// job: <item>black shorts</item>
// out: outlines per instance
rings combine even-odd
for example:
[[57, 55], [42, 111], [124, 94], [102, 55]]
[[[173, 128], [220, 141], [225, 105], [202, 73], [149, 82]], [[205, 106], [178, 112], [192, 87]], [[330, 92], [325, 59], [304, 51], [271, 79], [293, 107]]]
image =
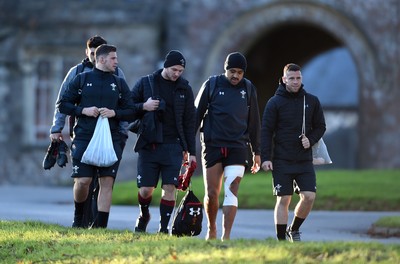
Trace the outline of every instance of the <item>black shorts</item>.
[[294, 184], [296, 184], [299, 191], [305, 191], [316, 192], [316, 176], [314, 166], [311, 161], [307, 162], [301, 162], [295, 163], [287, 161], [279, 160], [274, 160], [273, 163], [272, 179], [273, 187], [273, 194], [276, 196], [293, 195], [294, 189]]
[[113, 166], [107, 167], [99, 167], [87, 164], [81, 162], [82, 157], [89, 143], [88, 141], [73, 141], [71, 148], [72, 164], [72, 171], [71, 178], [88, 177], [93, 177], [97, 176], [100, 177], [107, 176], [116, 177], [118, 171], [121, 158], [122, 154], [121, 141], [119, 140], [113, 142], [114, 150], [119, 160], [112, 165]]
[[117, 174], [120, 162], [120, 160], [119, 160], [109, 167], [99, 167], [87, 164], [81, 162], [80, 159], [74, 159], [73, 157], [72, 162], [72, 173], [71, 177], [73, 178], [88, 177], [93, 177], [97, 176], [99, 177], [110, 176], [114, 178], [115, 179]]
[[249, 164], [249, 152], [248, 148], [236, 148], [216, 147], [202, 146], [202, 161], [206, 168], [209, 168], [213, 166], [218, 163], [222, 163], [223, 167], [231, 165], [243, 165], [247, 168]]
[[151, 144], [146, 146], [139, 150], [139, 154], [137, 166], [138, 171], [137, 176], [137, 187], [157, 187], [160, 176], [162, 180], [162, 185], [171, 184], [177, 186], [178, 184], [178, 178], [182, 164], [183, 158], [183, 149], [179, 143], [174, 143], [170, 144]]

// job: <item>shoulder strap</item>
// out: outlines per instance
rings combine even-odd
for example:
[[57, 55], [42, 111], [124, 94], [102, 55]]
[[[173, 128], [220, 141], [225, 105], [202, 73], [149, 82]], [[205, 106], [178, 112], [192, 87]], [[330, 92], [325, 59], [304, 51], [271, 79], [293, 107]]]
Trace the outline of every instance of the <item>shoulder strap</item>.
[[249, 108], [250, 106], [252, 91], [251, 82], [247, 79], [245, 77], [245, 82], [247, 97], [247, 104]]
[[217, 80], [217, 76], [211, 76], [209, 79], [210, 83], [209, 84], [208, 101], [209, 102], [211, 102], [212, 97], [216, 87]]
[[300, 135], [305, 135], [305, 115], [306, 105], [305, 100], [305, 96], [304, 94], [303, 103], [303, 117], [302, 130], [302, 134]]
[[74, 75], [78, 75], [78, 74], [83, 72], [84, 70], [84, 66], [82, 62], [78, 64], [76, 68], [76, 74]]
[[151, 91], [151, 94], [153, 97], [154, 93], [154, 78], [152, 74], [148, 74], [150, 75], [147, 75], [147, 77]]

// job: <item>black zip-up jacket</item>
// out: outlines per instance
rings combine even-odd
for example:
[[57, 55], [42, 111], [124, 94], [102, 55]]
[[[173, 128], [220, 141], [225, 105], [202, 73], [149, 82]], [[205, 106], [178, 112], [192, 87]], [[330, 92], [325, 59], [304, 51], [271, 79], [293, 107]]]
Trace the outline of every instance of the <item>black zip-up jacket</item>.
[[[176, 123], [176, 127], [180, 140], [181, 145], [184, 151], [188, 151], [192, 155], [196, 155], [195, 128], [194, 130], [195, 121], [194, 95], [188, 81], [182, 77], [177, 79], [173, 96], [174, 100], [173, 107]], [[154, 94], [152, 92], [149, 82], [148, 75], [140, 78], [133, 88], [132, 93], [133, 100], [137, 109], [140, 109], [138, 113], [138, 117], [151, 114], [154, 115], [154, 112], [148, 112], [143, 109], [143, 104], [151, 97], [158, 94], [158, 90], [163, 88], [158, 86], [159, 82], [158, 80], [163, 77], [161, 75], [162, 69], [153, 72], [152, 74]], [[139, 135], [135, 147], [135, 151], [137, 151], [148, 143], [155, 143], [153, 142], [146, 142], [145, 137]], [[153, 122], [159, 119], [151, 118], [142, 118], [142, 122]], [[162, 138], [162, 135], [148, 135], [148, 138]], [[145, 124], [145, 126], [149, 127], [155, 124]]]
[[244, 77], [241, 82], [234, 86], [227, 79], [224, 74], [217, 76], [216, 86], [211, 96], [210, 93], [210, 80], [208, 79], [202, 86], [198, 94], [195, 102], [196, 108], [196, 132], [200, 126], [202, 144], [214, 147], [246, 147], [250, 141], [252, 150], [256, 155], [260, 155], [260, 116], [259, 112], [256, 88], [251, 84], [251, 94], [249, 106], [248, 104], [247, 91]]
[[[78, 118], [74, 128], [75, 140], [91, 141], [92, 136], [97, 122], [97, 118], [87, 116], [82, 114], [83, 108], [95, 106], [99, 108], [104, 107], [114, 110], [116, 114], [114, 118], [109, 118], [109, 123], [113, 141], [120, 140], [119, 123], [122, 119], [126, 121], [132, 120], [137, 112], [132, 100], [130, 90], [125, 80], [108, 72], [104, 72], [94, 67], [92, 71], [81, 73], [76, 76], [69, 84], [59, 103], [57, 105], [58, 110], [63, 114], [74, 115]], [[84, 86], [80, 88], [80, 79], [82, 74], [86, 74]], [[116, 82], [116, 78], [120, 79], [121, 86], [119, 91]]]
[[312, 148], [304, 149], [302, 145], [300, 136], [302, 132], [304, 100], [304, 95], [306, 104], [305, 121], [305, 134], [308, 138], [312, 147], [322, 136], [326, 131], [326, 126], [322, 108], [318, 98], [315, 96], [306, 92], [302, 86], [298, 93], [291, 93], [286, 90], [285, 84], [281, 82], [274, 96], [270, 98], [265, 107], [262, 119], [261, 140], [261, 161], [284, 160], [293, 162], [312, 161]]

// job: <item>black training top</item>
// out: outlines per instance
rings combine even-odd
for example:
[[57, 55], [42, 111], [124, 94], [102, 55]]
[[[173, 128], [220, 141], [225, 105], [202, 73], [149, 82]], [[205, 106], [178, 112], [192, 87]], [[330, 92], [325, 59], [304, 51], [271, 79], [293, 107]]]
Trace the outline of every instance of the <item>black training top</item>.
[[210, 87], [210, 80], [206, 81], [200, 90], [195, 102], [196, 108], [196, 129], [200, 128], [202, 143], [213, 147], [246, 147], [249, 142], [251, 143], [253, 152], [258, 155], [260, 154], [260, 119], [257, 98], [257, 93], [255, 87], [251, 84], [251, 89], [250, 101], [248, 97], [245, 80], [244, 79], [236, 85], [232, 85], [225, 76], [222, 74], [217, 76], [216, 85], [211, 96], [209, 91]]
[[[113, 140], [119, 139], [119, 122], [122, 120], [130, 121], [135, 116], [136, 110], [132, 100], [129, 88], [124, 79], [114, 75], [110, 72], [104, 72], [96, 68], [91, 71], [79, 74], [71, 81], [57, 106], [61, 113], [69, 115], [74, 115], [78, 118], [74, 128], [75, 140], [82, 140], [89, 141], [92, 137], [97, 121], [97, 118], [84, 115], [82, 113], [83, 108], [95, 106], [99, 108], [104, 107], [114, 110], [116, 114], [114, 118], [109, 118], [109, 122]], [[80, 79], [85, 73], [85, 81], [83, 87], [80, 87]], [[121, 87], [118, 88], [116, 78], [120, 78]]]

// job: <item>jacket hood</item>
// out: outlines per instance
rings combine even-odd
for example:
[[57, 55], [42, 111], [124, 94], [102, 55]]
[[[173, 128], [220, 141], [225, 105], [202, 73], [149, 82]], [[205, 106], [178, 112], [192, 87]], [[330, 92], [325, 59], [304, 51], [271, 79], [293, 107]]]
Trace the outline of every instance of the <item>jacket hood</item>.
[[93, 68], [93, 64], [90, 62], [89, 58], [85, 57], [87, 58], [83, 59], [81, 63], [82, 63], [84, 67]]

